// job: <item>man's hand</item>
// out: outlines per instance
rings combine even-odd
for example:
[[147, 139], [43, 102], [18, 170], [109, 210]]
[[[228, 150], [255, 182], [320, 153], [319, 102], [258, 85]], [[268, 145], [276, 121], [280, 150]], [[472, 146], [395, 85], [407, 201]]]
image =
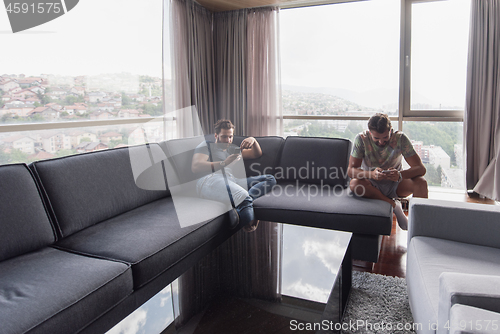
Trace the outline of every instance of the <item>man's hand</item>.
[[376, 168], [370, 172], [370, 178], [374, 179], [375, 180], [384, 180], [388, 179], [388, 178], [387, 174], [383, 173], [383, 169], [379, 167]]
[[244, 139], [241, 143], [240, 147], [242, 152], [242, 155], [244, 159], [254, 159], [258, 158], [262, 156], [262, 150], [259, 144], [255, 138], [253, 137], [249, 137]]
[[246, 138], [242, 141], [240, 146], [241, 150], [248, 149], [252, 148], [256, 140], [254, 137], [249, 137], [247, 138]]
[[239, 154], [233, 154], [229, 156], [224, 160], [224, 162], [226, 166], [234, 162], [235, 161], [239, 161], [241, 159], [241, 155]]
[[384, 174], [384, 170], [381, 168], [377, 167], [376, 169], [371, 172], [371, 175], [372, 179], [377, 180], [389, 180], [395, 182], [399, 181], [399, 171], [394, 168], [389, 168]]
[[398, 182], [399, 181], [400, 175], [399, 171], [394, 168], [389, 168], [389, 173], [386, 173], [387, 179], [394, 182]]

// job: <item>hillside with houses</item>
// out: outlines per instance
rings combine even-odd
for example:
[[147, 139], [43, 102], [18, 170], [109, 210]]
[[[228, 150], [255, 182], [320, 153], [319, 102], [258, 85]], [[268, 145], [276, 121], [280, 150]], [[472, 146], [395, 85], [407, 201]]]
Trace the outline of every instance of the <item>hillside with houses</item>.
[[[89, 77], [82, 76], [61, 78], [49, 75], [32, 76], [4, 74], [0, 76], [0, 125], [30, 123], [61, 122], [151, 117], [163, 114], [162, 84], [161, 79], [145, 76], [132, 76], [128, 74], [114, 74]], [[0, 163], [27, 162], [67, 155], [123, 146], [128, 144], [134, 128], [130, 126], [115, 126], [113, 127], [99, 127], [37, 131], [28, 131], [4, 134], [0, 133]]]
[[48, 122], [63, 121], [123, 118], [156, 116], [162, 114], [162, 83], [160, 78], [154, 78], [145, 76], [132, 79], [125, 75], [125, 79], [115, 75], [101, 76], [99, 83], [93, 77], [78, 76], [61, 80], [56, 77], [47, 75], [34, 77], [27, 77], [23, 75], [5, 75], [0, 75], [0, 123]]

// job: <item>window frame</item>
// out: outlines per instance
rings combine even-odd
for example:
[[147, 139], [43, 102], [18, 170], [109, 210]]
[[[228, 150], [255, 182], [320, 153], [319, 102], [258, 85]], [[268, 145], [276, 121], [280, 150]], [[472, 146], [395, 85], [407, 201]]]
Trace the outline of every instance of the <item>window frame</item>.
[[400, 36], [401, 40], [400, 45], [400, 96], [399, 107], [400, 129], [403, 121], [440, 121], [463, 122], [465, 110], [453, 110], [433, 109], [425, 110], [411, 109], [411, 36], [412, 30], [411, 26], [412, 22], [412, 4], [419, 3], [443, 1], [450, 1], [448, 0], [401, 0], [401, 31]]

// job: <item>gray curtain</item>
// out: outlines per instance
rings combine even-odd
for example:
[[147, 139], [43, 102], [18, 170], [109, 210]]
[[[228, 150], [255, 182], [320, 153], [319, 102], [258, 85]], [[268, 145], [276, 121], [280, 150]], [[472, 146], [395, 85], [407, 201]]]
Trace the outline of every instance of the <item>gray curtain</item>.
[[[235, 125], [237, 134], [258, 136], [280, 134], [278, 127], [281, 119], [279, 81], [277, 30], [277, 9], [242, 10], [213, 14], [190, 0], [171, 0], [172, 85], [174, 92], [174, 109], [186, 109], [183, 117], [177, 116], [177, 127], [180, 137], [192, 131], [194, 107], [197, 111], [204, 134], [212, 133], [214, 123], [221, 118], [231, 119]], [[253, 234], [240, 231], [179, 278], [179, 303], [176, 307], [176, 327], [181, 326], [192, 316], [204, 308], [210, 300], [220, 293], [231, 293], [238, 296], [255, 297], [275, 300], [281, 298], [281, 224], [261, 222], [259, 227]]]
[[[204, 133], [213, 133], [213, 125], [218, 119], [225, 118], [230, 119], [235, 125], [235, 133], [239, 135], [261, 136], [282, 134], [281, 92], [279, 86], [278, 8], [248, 9], [217, 13], [212, 13], [190, 0], [172, 0], [171, 15], [174, 105], [174, 109], [181, 109], [194, 105], [197, 110]], [[182, 133], [185, 126], [189, 121], [183, 122], [181, 117], [177, 129]]]
[[[213, 14], [201, 6], [190, 0], [173, 0], [171, 4], [170, 21], [172, 59], [173, 65], [172, 73], [174, 97], [174, 109], [178, 110], [192, 106], [196, 108], [203, 131], [210, 134], [213, 130], [213, 124], [217, 121], [216, 106], [213, 41], [212, 36], [212, 30]], [[186, 119], [177, 115], [178, 130], [181, 137], [188, 129], [192, 120], [188, 111]]]
[[492, 199], [500, 200], [500, 159], [499, 155], [500, 147], [500, 0], [472, 0], [469, 48], [465, 120], [466, 142], [466, 177], [467, 189], [471, 189], [480, 194]]
[[214, 16], [214, 36], [215, 62], [217, 77], [217, 88], [218, 116], [220, 118], [230, 119], [235, 126], [235, 132], [239, 135], [247, 135], [247, 99], [246, 64], [248, 60], [247, 53], [246, 37], [247, 25], [247, 10], [234, 11], [217, 13]]

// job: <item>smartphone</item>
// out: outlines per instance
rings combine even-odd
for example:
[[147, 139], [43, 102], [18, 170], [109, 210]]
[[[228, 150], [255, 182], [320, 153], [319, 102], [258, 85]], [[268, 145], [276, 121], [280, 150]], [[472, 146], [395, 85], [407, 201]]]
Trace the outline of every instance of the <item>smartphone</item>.
[[391, 170], [383, 170], [382, 173], [387, 174], [391, 173], [393, 171]]
[[228, 153], [231, 154], [239, 154], [237, 155], [241, 154], [241, 148], [234, 145], [233, 147], [233, 145], [228, 148]]

